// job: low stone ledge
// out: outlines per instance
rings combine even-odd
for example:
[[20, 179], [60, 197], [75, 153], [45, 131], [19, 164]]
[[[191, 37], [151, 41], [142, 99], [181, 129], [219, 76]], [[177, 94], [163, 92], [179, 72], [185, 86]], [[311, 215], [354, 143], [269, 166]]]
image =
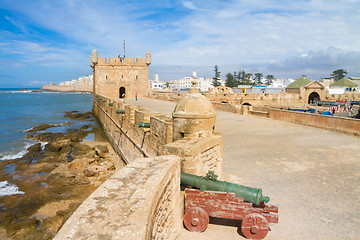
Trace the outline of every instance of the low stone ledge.
[[137, 159], [121, 169], [105, 182], [84, 201], [64, 225], [54, 239], [56, 240], [69, 239], [97, 239], [101, 240], [110, 239], [174, 239], [177, 235], [181, 227], [181, 212], [180, 177], [180, 159], [175, 156], [161, 156], [154, 158], [143, 158]]
[[268, 112], [261, 111], [251, 110], [249, 111], [250, 115], [261, 116], [259, 117], [264, 117], [268, 118], [269, 114]]
[[270, 111], [269, 117], [273, 119], [291, 122], [304, 125], [321, 128], [334, 131], [340, 132], [351, 135], [360, 136], [360, 120], [356, 119], [334, 116], [329, 116], [310, 113], [302, 112], [296, 112], [284, 109], [277, 109], [271, 108]]
[[181, 170], [187, 173], [203, 176], [210, 170], [214, 171], [218, 175], [220, 179], [222, 175], [222, 136], [219, 132], [217, 135], [212, 135], [201, 138], [190, 139], [186, 138], [170, 143], [164, 146], [164, 154], [171, 154], [179, 156], [181, 159]]

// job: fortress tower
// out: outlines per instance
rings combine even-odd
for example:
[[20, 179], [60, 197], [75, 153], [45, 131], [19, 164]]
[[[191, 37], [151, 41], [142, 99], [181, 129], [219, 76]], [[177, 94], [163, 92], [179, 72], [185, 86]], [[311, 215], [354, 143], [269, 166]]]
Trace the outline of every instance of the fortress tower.
[[135, 98], [135, 96], [142, 97], [147, 95], [149, 91], [148, 68], [151, 63], [151, 53], [148, 51], [145, 58], [136, 57], [136, 62], [134, 58], [112, 57], [107, 62], [106, 58], [97, 56], [97, 51], [94, 49], [90, 58], [90, 65], [93, 70], [93, 92], [94, 96], [99, 95], [112, 99], [127, 98]]

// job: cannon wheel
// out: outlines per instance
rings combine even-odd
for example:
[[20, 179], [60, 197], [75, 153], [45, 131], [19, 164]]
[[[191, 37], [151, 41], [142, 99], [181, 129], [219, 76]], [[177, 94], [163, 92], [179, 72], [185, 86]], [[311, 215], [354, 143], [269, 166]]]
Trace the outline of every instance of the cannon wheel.
[[251, 214], [246, 215], [243, 221], [242, 220], [241, 228], [242, 232], [246, 238], [251, 239], [264, 239], [267, 234], [269, 229], [269, 225], [267, 219], [263, 216], [259, 214], [255, 213], [251, 213]]
[[185, 226], [189, 231], [194, 232], [202, 232], [207, 228], [209, 221], [209, 216], [207, 212], [202, 208], [198, 207], [192, 207], [185, 212], [184, 219], [183, 221]]

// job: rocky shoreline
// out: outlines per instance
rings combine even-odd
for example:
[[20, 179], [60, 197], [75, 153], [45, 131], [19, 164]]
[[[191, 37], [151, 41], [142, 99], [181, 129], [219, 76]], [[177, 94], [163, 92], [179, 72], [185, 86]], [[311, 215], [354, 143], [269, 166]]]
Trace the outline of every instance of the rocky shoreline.
[[[123, 166], [122, 161], [115, 153], [107, 142], [98, 142], [92, 141], [82, 142], [87, 135], [101, 130], [92, 125], [85, 125], [79, 128], [69, 128], [65, 133], [46, 131], [61, 126], [46, 123], [35, 126], [29, 130], [27, 137], [37, 141], [41, 141], [29, 147], [26, 154], [20, 158], [12, 160], [5, 160], [0, 162], [0, 180], [14, 184], [25, 194], [17, 194], [0, 197], [0, 239], [52, 239], [63, 224], [83, 201], [100, 185], [118, 169]], [[66, 113], [66, 117], [75, 120], [85, 120], [92, 117], [92, 113], [80, 113], [75, 111]], [[47, 142], [46, 146], [40, 142]]]

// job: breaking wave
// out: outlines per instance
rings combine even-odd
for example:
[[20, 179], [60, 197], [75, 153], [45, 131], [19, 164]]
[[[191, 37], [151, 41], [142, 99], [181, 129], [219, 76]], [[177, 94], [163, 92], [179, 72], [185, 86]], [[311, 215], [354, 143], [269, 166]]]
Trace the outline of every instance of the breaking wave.
[[0, 197], [2, 197], [8, 195], [20, 194], [24, 194], [24, 192], [18, 190], [18, 187], [16, 185], [8, 183], [7, 181], [0, 181]]

